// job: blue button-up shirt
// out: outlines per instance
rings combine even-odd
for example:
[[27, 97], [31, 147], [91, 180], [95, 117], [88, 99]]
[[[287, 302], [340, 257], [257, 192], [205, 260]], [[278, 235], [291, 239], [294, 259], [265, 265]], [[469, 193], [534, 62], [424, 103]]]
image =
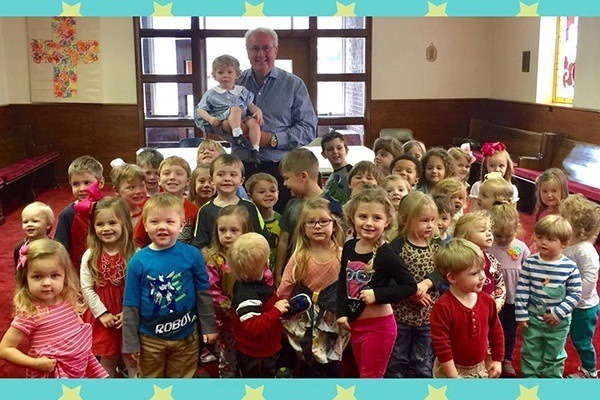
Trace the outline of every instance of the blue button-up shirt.
[[[275, 134], [277, 138], [277, 148], [264, 147], [260, 149], [260, 161], [279, 162], [285, 155], [290, 150], [307, 145], [314, 139], [317, 125], [317, 118], [306, 87], [300, 78], [275, 66], [265, 79], [263, 86], [259, 87], [258, 81], [251, 69], [244, 71], [236, 83], [242, 85], [254, 94], [254, 104], [263, 111], [264, 123], [260, 130]], [[250, 151], [241, 148], [233, 143], [233, 154], [237, 155], [243, 160], [249, 160]], [[223, 134], [226, 139], [233, 142], [231, 135]]]

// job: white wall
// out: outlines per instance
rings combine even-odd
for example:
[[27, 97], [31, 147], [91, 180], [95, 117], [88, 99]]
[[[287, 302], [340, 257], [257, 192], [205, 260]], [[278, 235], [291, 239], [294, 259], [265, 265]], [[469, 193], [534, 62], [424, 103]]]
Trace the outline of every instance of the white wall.
[[600, 18], [581, 18], [580, 21], [578, 40], [576, 76], [574, 106], [599, 110], [600, 104]]
[[[372, 99], [418, 99], [441, 98], [485, 98], [490, 96], [491, 84], [491, 31], [489, 18], [373, 18], [373, 38], [372, 61], [373, 68], [372, 85]], [[430, 63], [425, 58], [425, 52], [431, 42], [437, 47], [438, 57], [436, 62]]]
[[[103, 104], [136, 104], [137, 100], [136, 89], [133, 25], [131, 18], [100, 18], [100, 57], [102, 57], [103, 81]], [[0, 43], [0, 105], [4, 96], [8, 103], [30, 103], [29, 71], [28, 64], [28, 48], [25, 18], [1, 18], [0, 23], [1, 30], [3, 34]], [[3, 78], [6, 82], [6, 89], [2, 84]], [[2, 62], [3, 51], [5, 60]]]
[[[536, 102], [536, 94], [538, 59], [539, 36], [540, 18], [493, 18], [491, 22], [492, 35], [491, 50], [492, 54], [491, 71], [492, 80], [490, 97], [496, 99], [532, 102]], [[530, 73], [521, 72], [523, 51], [530, 51]]]
[[5, 26], [4, 21], [0, 20], [0, 105], [4, 105], [9, 104], [8, 87], [7, 81], [6, 66], [6, 60], [5, 51], [3, 43], [5, 40], [5, 32], [4, 34]]

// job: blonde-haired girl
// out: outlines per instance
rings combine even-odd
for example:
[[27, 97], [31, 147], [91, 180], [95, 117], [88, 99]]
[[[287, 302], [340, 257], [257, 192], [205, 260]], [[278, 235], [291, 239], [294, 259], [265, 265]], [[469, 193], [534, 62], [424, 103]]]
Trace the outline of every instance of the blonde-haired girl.
[[470, 146], [467, 142], [459, 147], [452, 147], [448, 149], [448, 153], [453, 161], [454, 173], [454, 177], [458, 180], [465, 185], [466, 189], [470, 186], [468, 182], [470, 175], [471, 169], [471, 165], [475, 162], [475, 158], [470, 150]]
[[191, 174], [190, 181], [189, 195], [188, 197], [189, 201], [199, 207], [201, 207], [215, 196], [216, 192], [216, 188], [210, 175], [210, 165], [204, 164], [198, 164], [198, 165]]
[[[78, 315], [85, 309], [79, 299], [79, 280], [64, 245], [47, 238], [33, 241], [19, 261], [16, 273], [16, 287], [14, 299], [15, 317], [0, 343], [0, 358], [17, 365], [27, 367], [27, 377], [34, 378], [46, 377], [63, 378], [103, 378], [108, 376], [91, 351], [92, 331], [90, 324], [84, 323]], [[31, 345], [27, 355], [17, 348], [26, 337]]]
[[[133, 228], [128, 209], [123, 200], [118, 197], [104, 197], [97, 202], [91, 217], [90, 230], [88, 237], [88, 250], [83, 254], [80, 273], [81, 289], [85, 300], [94, 318], [92, 322], [93, 340], [92, 351], [96, 357], [100, 357], [100, 362], [110, 376], [114, 378], [122, 347], [122, 333], [121, 329], [123, 312], [123, 300], [126, 266], [136, 250], [132, 235]], [[135, 377], [137, 372], [137, 366], [133, 358], [124, 356], [123, 360], [127, 368], [129, 377]]]
[[357, 236], [345, 243], [342, 254], [342, 261], [338, 286], [338, 322], [351, 332], [351, 342], [354, 355], [361, 377], [383, 377], [391, 354], [396, 336], [396, 327], [391, 304], [416, 293], [416, 284], [400, 258], [391, 249], [385, 241], [385, 232], [391, 225], [395, 211], [384, 190], [380, 188], [366, 188], [354, 195], [345, 206], [345, 213]]
[[480, 187], [478, 200], [472, 203], [477, 203], [477, 209], [486, 211], [490, 211], [494, 204], [502, 203], [503, 204], [511, 204], [515, 209], [517, 204], [513, 202], [514, 194], [514, 186], [507, 181], [497, 172], [492, 172], [487, 175], [485, 180]]
[[18, 243], [14, 249], [14, 256], [15, 268], [21, 253], [24, 254], [28, 245], [33, 241], [43, 238], [47, 238], [52, 229], [55, 219], [53, 211], [47, 204], [36, 201], [25, 206], [21, 213], [22, 230], [26, 237]]
[[494, 256], [499, 262], [506, 289], [506, 302], [498, 314], [503, 328], [505, 341], [504, 354], [502, 365], [502, 374], [506, 377], [515, 377], [516, 373], [512, 364], [513, 354], [515, 346], [517, 325], [515, 317], [515, 307], [516, 287], [521, 266], [524, 260], [531, 255], [530, 250], [524, 242], [515, 237], [519, 226], [519, 214], [515, 207], [509, 204], [500, 204], [492, 207], [490, 212], [494, 242], [485, 252]]
[[570, 222], [573, 232], [569, 245], [562, 253], [577, 263], [582, 283], [582, 293], [580, 301], [573, 310], [569, 335], [581, 359], [581, 365], [577, 372], [568, 376], [574, 378], [597, 378], [596, 352], [593, 342], [594, 331], [598, 319], [599, 299], [597, 288], [598, 276], [600, 265], [598, 253], [594, 245], [600, 230], [600, 206], [586, 198], [581, 194], [567, 196], [560, 205], [559, 210], [562, 216]]
[[536, 204], [533, 214], [536, 222], [547, 215], [559, 214], [559, 207], [562, 201], [569, 195], [568, 180], [564, 172], [558, 168], [550, 168], [537, 177], [535, 181]]
[[[505, 144], [501, 142], [488, 142], [483, 145], [481, 149], [483, 156], [480, 177], [472, 186], [470, 192], [469, 197], [473, 199], [478, 199], [480, 186], [485, 181], [487, 173], [494, 172], [499, 172], [502, 177], [510, 184], [514, 173], [514, 166], [509, 153], [507, 152]], [[514, 204], [518, 202], [519, 196], [517, 188], [513, 185], [514, 192], [513, 197]], [[479, 209], [476, 201], [471, 201], [471, 209], [474, 211]]]
[[478, 211], [463, 215], [456, 223], [454, 231], [454, 236], [464, 238], [479, 246], [484, 253], [485, 262], [484, 271], [486, 276], [486, 280], [483, 291], [491, 295], [495, 302], [499, 312], [502, 308], [506, 298], [506, 289], [500, 265], [496, 257], [486, 252], [493, 244], [492, 226], [489, 213], [486, 211]]
[[418, 285], [417, 295], [403, 300], [393, 305], [394, 315], [397, 326], [397, 337], [386, 374], [387, 377], [405, 377], [408, 370], [413, 369], [417, 377], [432, 377], [433, 353], [431, 347], [429, 316], [434, 303], [439, 296], [439, 292], [434, 287], [434, 283], [442, 283], [441, 279], [436, 279], [435, 266], [433, 259], [434, 254], [440, 249], [440, 241], [433, 238], [437, 235], [437, 225], [438, 211], [434, 201], [431, 197], [418, 191], [414, 191], [405, 196], [400, 206], [398, 219], [399, 229], [399, 235], [390, 245], [393, 251], [404, 260], [406, 267]]
[[[277, 292], [278, 296], [283, 299], [290, 299], [293, 295], [304, 293], [316, 300], [307, 313], [301, 313], [283, 322], [290, 345], [299, 355], [301, 362], [301, 377], [339, 377], [342, 353], [350, 338], [348, 332], [338, 326], [336, 312], [337, 287], [341, 263], [341, 247], [343, 243], [344, 231], [336, 217], [331, 213], [328, 200], [321, 197], [309, 199], [303, 204], [296, 229], [296, 247], [284, 271], [281, 283]], [[313, 340], [307, 340], [306, 335], [309, 331]]]

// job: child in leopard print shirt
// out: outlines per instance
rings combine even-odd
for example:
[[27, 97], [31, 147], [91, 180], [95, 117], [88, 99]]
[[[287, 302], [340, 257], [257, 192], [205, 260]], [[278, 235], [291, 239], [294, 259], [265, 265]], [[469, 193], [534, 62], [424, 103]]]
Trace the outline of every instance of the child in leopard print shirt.
[[408, 371], [413, 371], [416, 377], [432, 377], [433, 355], [431, 344], [429, 318], [434, 302], [439, 298], [439, 292], [434, 287], [434, 283], [441, 283], [442, 279], [436, 271], [433, 256], [441, 247], [440, 239], [434, 239], [435, 229], [438, 212], [435, 203], [431, 197], [418, 191], [413, 191], [404, 197], [400, 205], [398, 216], [400, 236], [391, 242], [390, 247], [405, 261], [405, 265], [418, 284], [417, 294], [392, 306], [397, 324], [397, 337], [392, 354], [386, 372], [386, 377], [405, 377]]

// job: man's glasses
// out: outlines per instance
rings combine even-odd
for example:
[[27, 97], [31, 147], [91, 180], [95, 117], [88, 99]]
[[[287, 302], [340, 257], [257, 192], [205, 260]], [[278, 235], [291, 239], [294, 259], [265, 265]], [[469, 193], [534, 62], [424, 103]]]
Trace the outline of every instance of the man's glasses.
[[313, 220], [306, 220], [304, 223], [306, 227], [311, 228], [316, 228], [317, 224], [321, 227], [325, 227], [329, 225], [333, 220], [334, 219], [321, 218], [323, 219]]
[[275, 47], [268, 45], [266, 45], [261, 47], [259, 46], [253, 46], [248, 49], [251, 53], [256, 54], [260, 52], [261, 50], [265, 53], [267, 53], [271, 52], [274, 48]]

